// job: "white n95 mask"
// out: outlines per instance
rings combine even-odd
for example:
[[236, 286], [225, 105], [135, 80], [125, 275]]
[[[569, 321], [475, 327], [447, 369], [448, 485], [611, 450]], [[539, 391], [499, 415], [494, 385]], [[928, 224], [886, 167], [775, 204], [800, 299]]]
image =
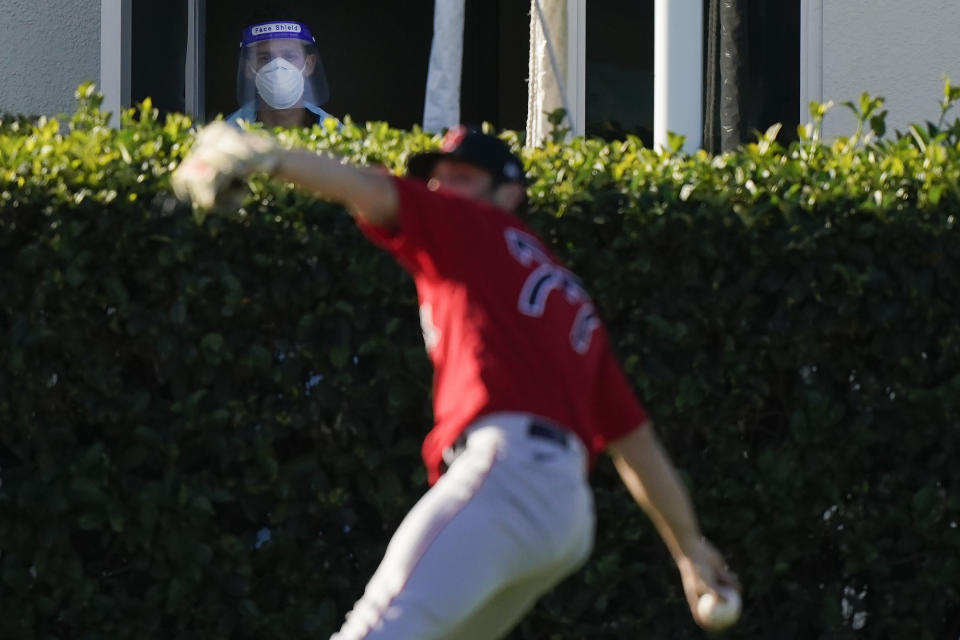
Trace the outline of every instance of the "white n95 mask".
[[304, 91], [304, 77], [301, 69], [284, 58], [279, 57], [273, 59], [258, 70], [255, 77], [255, 84], [259, 94], [268, 105], [275, 109], [286, 109], [291, 107], [299, 101]]

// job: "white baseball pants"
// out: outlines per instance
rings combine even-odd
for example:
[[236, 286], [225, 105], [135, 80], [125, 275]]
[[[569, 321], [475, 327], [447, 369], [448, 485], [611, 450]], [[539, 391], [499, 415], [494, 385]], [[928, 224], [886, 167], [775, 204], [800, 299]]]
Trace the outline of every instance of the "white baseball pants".
[[531, 416], [519, 412], [486, 415], [468, 428], [465, 447], [438, 482], [412, 508], [391, 539], [382, 562], [338, 633], [330, 640], [485, 640], [502, 637], [532, 608], [538, 598], [585, 562], [593, 546], [595, 517], [591, 490], [586, 480], [587, 458], [583, 445], [571, 432], [565, 445], [530, 433]]

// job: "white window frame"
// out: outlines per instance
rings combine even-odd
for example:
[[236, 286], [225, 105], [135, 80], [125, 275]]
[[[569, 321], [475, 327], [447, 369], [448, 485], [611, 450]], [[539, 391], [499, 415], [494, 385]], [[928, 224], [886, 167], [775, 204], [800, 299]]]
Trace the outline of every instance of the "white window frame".
[[112, 126], [119, 126], [121, 111], [130, 105], [131, 99], [132, 18], [132, 0], [101, 0], [100, 60], [100, 90], [104, 97], [102, 109], [113, 113]]
[[566, 100], [571, 112], [569, 116], [573, 135], [583, 135], [585, 131], [586, 37], [586, 0], [567, 0], [567, 65]]
[[666, 148], [668, 144], [668, 135], [671, 131], [686, 138], [686, 151], [691, 152], [702, 147], [703, 117], [703, 5], [702, 0], [656, 0], [654, 7], [654, 148]]
[[809, 104], [812, 102], [823, 103], [823, 0], [801, 0], [800, 51], [800, 90], [799, 123], [804, 124], [810, 122]]

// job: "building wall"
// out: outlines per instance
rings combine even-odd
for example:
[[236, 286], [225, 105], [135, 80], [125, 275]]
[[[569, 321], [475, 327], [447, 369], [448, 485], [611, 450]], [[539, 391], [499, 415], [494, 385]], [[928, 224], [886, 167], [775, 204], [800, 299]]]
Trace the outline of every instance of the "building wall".
[[100, 63], [100, 0], [0, 0], [0, 39], [3, 49], [3, 70], [0, 74], [0, 112], [36, 115], [51, 115], [72, 112], [75, 104], [74, 91], [81, 82], [99, 81]]
[[[956, 34], [960, 21], [960, 1], [949, 0], [822, 0], [823, 10], [822, 29], [823, 101], [832, 100], [837, 103], [848, 100], [856, 103], [863, 91], [886, 99], [888, 131], [903, 129], [912, 122], [937, 121], [940, 113], [938, 101], [942, 99], [944, 75], [949, 76], [953, 85], [960, 85], [960, 37]], [[823, 122], [825, 136], [848, 135], [854, 131], [855, 121], [847, 108], [836, 106]], [[947, 114], [950, 119], [960, 116], [960, 109]]]

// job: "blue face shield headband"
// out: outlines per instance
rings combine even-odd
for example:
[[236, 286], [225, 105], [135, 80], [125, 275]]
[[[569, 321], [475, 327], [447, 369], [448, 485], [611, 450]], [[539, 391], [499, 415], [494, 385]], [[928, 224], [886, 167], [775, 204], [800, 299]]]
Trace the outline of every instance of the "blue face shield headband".
[[292, 38], [301, 40], [310, 45], [315, 44], [315, 40], [310, 30], [305, 24], [294, 21], [277, 21], [256, 24], [246, 27], [243, 32], [241, 47], [247, 46], [261, 41], [279, 38]]

